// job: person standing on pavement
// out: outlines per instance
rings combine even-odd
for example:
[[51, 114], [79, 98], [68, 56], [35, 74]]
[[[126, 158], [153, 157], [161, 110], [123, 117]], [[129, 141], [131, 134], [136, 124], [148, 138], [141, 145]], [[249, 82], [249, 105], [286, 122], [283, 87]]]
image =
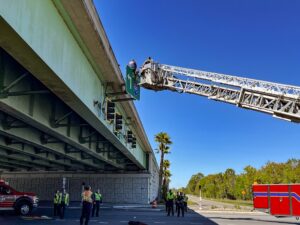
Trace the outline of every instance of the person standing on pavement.
[[92, 194], [91, 187], [89, 186], [85, 186], [82, 195], [82, 211], [80, 219], [80, 225], [83, 225], [83, 221], [85, 220], [85, 225], [89, 225], [88, 224], [90, 217], [91, 212], [93, 203], [92, 196], [93, 192]]
[[60, 219], [64, 219], [65, 211], [66, 208], [69, 204], [69, 195], [64, 188], [61, 194], [60, 192]]
[[93, 206], [92, 213], [92, 217], [94, 217], [95, 213], [96, 210], [96, 217], [100, 217], [99, 216], [100, 203], [102, 203], [102, 196], [100, 192], [100, 189], [99, 189], [94, 193], [93, 194], [92, 198], [93, 200]]
[[176, 193], [175, 202], [175, 208], [176, 214], [178, 211], [178, 201], [177, 200], [179, 196], [179, 192]]
[[184, 217], [184, 197], [182, 192], [181, 191], [177, 199], [178, 202], [178, 206], [177, 217], [181, 216], [180, 215], [180, 210], [182, 214], [182, 217]]
[[167, 216], [170, 216], [170, 212], [172, 211], [172, 216], [174, 216], [174, 198], [175, 198], [174, 194], [171, 189], [170, 189], [168, 193], [167, 194], [167, 205], [168, 211]]
[[165, 194], [164, 196], [165, 208], [166, 213], [168, 210], [167, 198], [167, 194]]
[[186, 196], [186, 194], [183, 195], [184, 199], [184, 207], [186, 213], [187, 211], [187, 206], [188, 200], [188, 196]]
[[54, 217], [56, 216], [60, 216], [60, 212], [59, 208], [60, 204], [60, 191], [58, 190], [57, 189], [54, 195], [53, 204], [54, 202], [54, 209], [53, 207], [54, 211]]

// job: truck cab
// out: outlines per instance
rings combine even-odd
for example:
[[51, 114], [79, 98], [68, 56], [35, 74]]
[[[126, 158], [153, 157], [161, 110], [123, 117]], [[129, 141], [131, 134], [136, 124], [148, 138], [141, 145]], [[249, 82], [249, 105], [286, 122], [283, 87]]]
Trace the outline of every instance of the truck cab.
[[0, 180], [0, 210], [14, 210], [17, 214], [22, 215], [27, 215], [31, 213], [33, 209], [37, 207], [38, 205], [38, 199], [35, 193], [23, 192], [21, 192], [17, 191], [11, 187], [8, 183], [3, 180]]

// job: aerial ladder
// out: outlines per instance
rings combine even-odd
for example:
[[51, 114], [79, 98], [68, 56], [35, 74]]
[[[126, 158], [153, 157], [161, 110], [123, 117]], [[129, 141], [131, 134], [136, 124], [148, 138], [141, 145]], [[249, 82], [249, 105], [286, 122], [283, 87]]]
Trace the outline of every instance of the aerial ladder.
[[168, 90], [177, 92], [194, 94], [206, 97], [210, 99], [232, 104], [242, 108], [254, 110], [265, 113], [270, 114], [274, 117], [293, 122], [300, 123], [300, 87], [258, 80], [235, 76], [180, 67], [162, 64], [154, 61], [149, 57], [144, 63], [138, 72], [139, 76], [139, 85], [147, 89], [158, 91]]

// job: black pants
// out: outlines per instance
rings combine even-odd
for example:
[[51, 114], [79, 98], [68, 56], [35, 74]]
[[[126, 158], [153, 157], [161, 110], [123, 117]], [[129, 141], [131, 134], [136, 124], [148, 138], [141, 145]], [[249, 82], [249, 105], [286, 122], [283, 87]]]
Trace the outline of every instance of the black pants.
[[175, 206], [175, 210], [177, 214], [178, 211], [178, 203], [176, 201]]
[[86, 202], [84, 201], [82, 205], [82, 211], [80, 219], [80, 225], [83, 225], [83, 221], [85, 220], [85, 225], [89, 225], [88, 224], [90, 217], [92, 207], [92, 203]]
[[167, 203], [168, 210], [168, 214], [166, 215], [170, 216], [171, 211], [172, 212], [172, 216], [174, 216], [174, 207], [173, 200], [169, 201]]
[[59, 204], [54, 204], [54, 209], [53, 207], [54, 211], [54, 216], [60, 216]]
[[61, 206], [59, 208], [60, 212], [60, 218], [63, 219], [64, 218], [66, 205], [63, 203], [59, 205]]
[[180, 216], [180, 211], [182, 213], [182, 217], [184, 217], [184, 213], [185, 209], [184, 211], [184, 205], [182, 204], [178, 204], [177, 218], [178, 217]]
[[187, 202], [184, 202], [184, 207], [186, 213], [187, 211]]
[[92, 213], [92, 217], [94, 217], [95, 213], [96, 210], [96, 216], [99, 217], [100, 202], [101, 201], [95, 201], [93, 205]]

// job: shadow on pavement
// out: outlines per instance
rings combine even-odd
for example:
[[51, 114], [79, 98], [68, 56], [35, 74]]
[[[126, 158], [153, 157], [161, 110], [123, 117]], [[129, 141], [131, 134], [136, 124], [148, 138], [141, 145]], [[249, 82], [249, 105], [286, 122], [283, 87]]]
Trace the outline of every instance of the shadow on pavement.
[[216, 219], [227, 220], [236, 221], [234, 220], [239, 221], [249, 221], [264, 222], [277, 223], [281, 224], [279, 223], [286, 224], [297, 224], [299, 225], [299, 222], [296, 221], [294, 222], [278, 221], [280, 220], [277, 221], [271, 220], [258, 219], [243, 217], [239, 217], [241, 218], [237, 217], [233, 218], [225, 217], [219, 217], [215, 216], [213, 217], [209, 217], [212, 219]]
[[[209, 219], [201, 215], [190, 209], [185, 215], [184, 217], [177, 217], [177, 214], [168, 217], [165, 210], [158, 211], [149, 209], [145, 210], [141, 209], [136, 210], [128, 209], [119, 209], [108, 208], [100, 210], [100, 217], [95, 217], [91, 218], [91, 224], [100, 223], [111, 225], [121, 225], [128, 224], [128, 221], [139, 221], [149, 225], [165, 224], [170, 225], [195, 225], [199, 224], [212, 225], [216, 225], [218, 224]], [[33, 220], [35, 219], [29, 221], [18, 216], [11, 212], [3, 212], [0, 216], [0, 225], [7, 225], [16, 224], [21, 225], [25, 224], [28, 225], [35, 224], [44, 225], [57, 224], [60, 220], [57, 218], [53, 218], [53, 220]], [[67, 209], [65, 219], [61, 222], [65, 225], [78, 224], [81, 211], [78, 209]], [[53, 210], [50, 208], [41, 208], [36, 210], [33, 214], [33, 216], [47, 216], [52, 217]]]

